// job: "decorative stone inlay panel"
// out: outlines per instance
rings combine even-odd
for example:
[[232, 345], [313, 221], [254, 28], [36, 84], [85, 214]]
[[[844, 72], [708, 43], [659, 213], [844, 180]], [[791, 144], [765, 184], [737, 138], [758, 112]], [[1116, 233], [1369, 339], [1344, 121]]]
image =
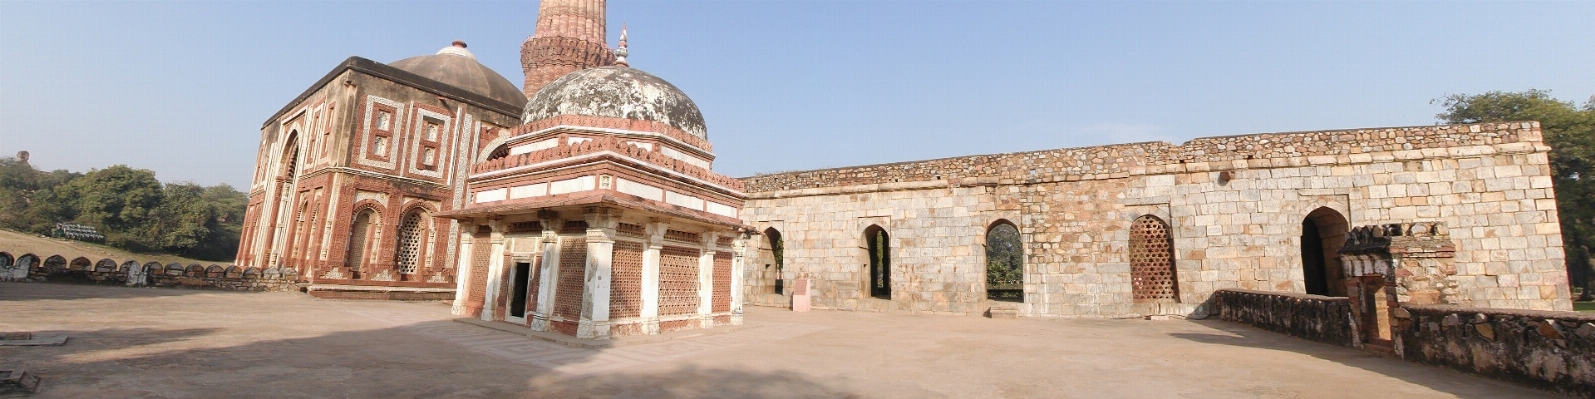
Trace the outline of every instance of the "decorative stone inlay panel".
[[665, 246], [661, 251], [659, 294], [659, 316], [694, 314], [697, 312], [699, 304], [698, 265], [699, 249]]
[[586, 237], [564, 237], [561, 244], [556, 298], [554, 314], [570, 320], [579, 318], [582, 310], [582, 298], [584, 291], [585, 266], [587, 259]]
[[612, 278], [610, 289], [610, 318], [617, 318], [640, 317], [642, 290], [643, 245], [635, 242], [621, 241], [616, 241], [613, 246], [613, 253], [611, 270]]
[[730, 253], [722, 251], [715, 253], [713, 264], [711, 308], [712, 312], [728, 312], [732, 309], [730, 305], [731, 297], [732, 257]]

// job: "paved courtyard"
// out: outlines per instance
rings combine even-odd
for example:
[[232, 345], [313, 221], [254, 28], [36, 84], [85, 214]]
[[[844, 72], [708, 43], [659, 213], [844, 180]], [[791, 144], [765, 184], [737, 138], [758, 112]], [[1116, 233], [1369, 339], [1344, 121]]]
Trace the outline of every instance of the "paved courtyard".
[[1377, 397], [1426, 398], [1515, 398], [1556, 397], [1542, 392], [1438, 368], [1407, 363], [1219, 321], [1065, 320], [994, 320], [981, 318], [818, 311], [805, 314], [750, 306], [745, 326], [605, 349], [576, 348], [455, 321], [443, 304], [320, 300], [296, 293], [263, 294], [51, 284], [0, 283], [0, 330], [70, 334], [67, 345], [56, 347], [0, 347], [0, 369], [27, 369], [45, 378], [42, 398], [153, 397], [194, 398], [239, 397], [301, 398], [520, 397], [697, 397], [774, 398], [797, 397], [922, 398], [1055, 397], [1316, 398]]

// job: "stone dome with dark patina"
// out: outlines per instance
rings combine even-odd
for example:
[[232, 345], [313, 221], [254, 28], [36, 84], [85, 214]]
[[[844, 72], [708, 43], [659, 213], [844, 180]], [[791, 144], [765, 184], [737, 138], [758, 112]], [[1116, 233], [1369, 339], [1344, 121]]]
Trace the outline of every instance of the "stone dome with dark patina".
[[388, 64], [390, 66], [474, 93], [518, 107], [524, 107], [527, 100], [519, 88], [501, 75], [477, 61], [473, 54], [467, 50], [464, 43], [456, 41], [452, 46], [443, 48], [435, 54], [407, 58]]
[[525, 106], [522, 122], [527, 123], [562, 115], [613, 117], [662, 123], [702, 139], [707, 139], [705, 122], [700, 110], [688, 96], [672, 84], [658, 77], [624, 65], [616, 65], [579, 70], [557, 78], [541, 88]]

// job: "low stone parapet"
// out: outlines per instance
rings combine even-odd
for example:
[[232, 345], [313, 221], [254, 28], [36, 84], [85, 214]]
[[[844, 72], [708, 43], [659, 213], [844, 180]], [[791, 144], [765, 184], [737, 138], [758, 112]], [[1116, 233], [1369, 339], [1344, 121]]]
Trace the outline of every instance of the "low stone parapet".
[[1343, 297], [1328, 297], [1315, 295], [1230, 289], [1222, 289], [1215, 292], [1212, 299], [1221, 320], [1246, 324], [1267, 330], [1320, 342], [1355, 348], [1359, 345], [1348, 299]]
[[119, 263], [111, 259], [102, 259], [96, 262], [81, 256], [69, 261], [62, 254], [43, 258], [31, 253], [15, 255], [0, 249], [0, 281], [37, 282], [60, 282], [94, 284], [109, 284], [142, 287], [178, 287], [260, 292], [296, 290], [299, 286], [297, 272], [291, 268], [243, 268], [236, 265], [225, 266], [213, 264], [206, 266], [196, 264], [184, 265], [177, 263], [163, 265], [158, 262], [141, 263], [132, 259]]
[[1447, 305], [1405, 305], [1396, 315], [1397, 352], [1407, 360], [1442, 366], [1490, 377], [1548, 389], [1577, 397], [1595, 398], [1595, 314], [1571, 312], [1473, 308]]

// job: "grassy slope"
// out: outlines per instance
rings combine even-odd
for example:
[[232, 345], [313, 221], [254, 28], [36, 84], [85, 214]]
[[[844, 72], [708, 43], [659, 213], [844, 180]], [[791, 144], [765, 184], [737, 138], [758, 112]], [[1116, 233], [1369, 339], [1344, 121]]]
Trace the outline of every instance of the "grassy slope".
[[1587, 312], [1595, 313], [1595, 302], [1574, 302], [1574, 308], [1576, 311]]
[[196, 264], [206, 265], [215, 264], [224, 265], [232, 262], [203, 261], [164, 254], [139, 254], [103, 245], [62, 239], [56, 239], [10, 230], [0, 229], [0, 252], [8, 252], [15, 258], [28, 253], [35, 254], [42, 260], [53, 255], [61, 255], [69, 261], [80, 256], [89, 258], [93, 263], [107, 257], [121, 263], [130, 260], [135, 260], [142, 264], [151, 261], [158, 261], [163, 264], [169, 264], [175, 262], [185, 265]]

